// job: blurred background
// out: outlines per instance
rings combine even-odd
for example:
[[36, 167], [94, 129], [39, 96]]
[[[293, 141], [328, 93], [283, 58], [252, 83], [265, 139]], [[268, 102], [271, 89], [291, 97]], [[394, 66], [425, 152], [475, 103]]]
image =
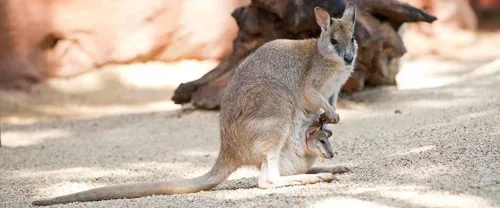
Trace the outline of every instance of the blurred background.
[[[230, 79], [222, 73], [212, 75], [223, 79], [200, 80], [208, 83], [188, 86], [193, 89], [179, 89], [174, 97], [174, 92], [180, 84], [198, 79], [217, 66], [220, 71], [231, 71], [246, 54], [260, 44], [275, 38], [297, 38], [313, 36], [296, 33], [292, 35], [271, 35], [266, 39], [260, 39], [255, 35], [249, 38], [245, 33], [261, 20], [261, 27], [266, 29], [264, 21], [250, 15], [251, 9], [234, 10], [243, 6], [249, 7], [250, 0], [222, 0], [188, 1], [154, 0], [145, 3], [141, 1], [107, 1], [89, 0], [85, 1], [5, 0], [0, 4], [0, 56], [1, 122], [29, 122], [46, 118], [84, 117], [123, 113], [164, 111], [179, 109], [179, 104], [192, 102], [200, 109], [217, 109], [221, 90]], [[405, 76], [401, 69], [410, 66], [420, 68], [416, 61], [426, 57], [440, 58], [441, 62], [472, 68], [500, 57], [500, 0], [405, 0], [411, 5], [435, 16], [438, 20], [431, 23], [426, 22], [406, 23], [398, 30], [403, 40], [396, 55], [377, 65], [372, 63], [385, 59], [380, 56], [367, 60], [358, 60], [358, 71], [343, 89], [350, 94], [362, 91], [367, 86], [393, 85], [404, 88], [412, 83], [422, 83], [427, 81], [414, 76], [402, 81]], [[361, 14], [360, 19], [371, 32], [370, 25], [380, 25], [366, 21]], [[387, 19], [371, 12], [373, 16], [382, 23]], [[233, 41], [240, 44], [233, 53]], [[237, 18], [244, 30], [239, 32]], [[265, 1], [261, 1], [259, 6], [266, 9]], [[367, 6], [364, 10], [370, 12], [376, 10]], [[365, 48], [375, 48], [374, 44], [369, 43]], [[279, 11], [273, 11], [278, 17], [283, 16]], [[382, 34], [387, 32], [381, 30], [371, 33]], [[385, 38], [393, 42], [395, 38]]]

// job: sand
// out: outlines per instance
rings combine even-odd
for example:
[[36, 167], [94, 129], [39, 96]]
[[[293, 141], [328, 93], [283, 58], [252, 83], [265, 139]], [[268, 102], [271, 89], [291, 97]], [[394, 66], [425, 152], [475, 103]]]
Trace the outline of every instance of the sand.
[[[345, 165], [353, 171], [338, 176], [340, 181], [265, 190], [256, 187], [258, 172], [252, 168], [243, 168], [232, 174], [229, 179], [214, 189], [192, 194], [162, 196], [60, 205], [54, 207], [300, 207], [500, 207], [500, 61], [463, 61], [426, 59], [406, 60], [398, 77], [398, 87], [393, 86], [370, 89], [356, 95], [344, 97], [340, 103], [341, 124], [329, 126], [333, 131], [332, 145], [338, 156], [330, 160], [319, 160], [316, 165]], [[57, 80], [37, 86], [32, 96], [9, 92], [2, 92], [0, 99], [2, 105], [0, 163], [0, 207], [30, 207], [31, 200], [70, 193], [104, 185], [142, 181], [161, 181], [198, 176], [209, 170], [216, 158], [219, 145], [218, 112], [196, 111], [183, 114], [169, 99], [176, 86], [183, 81], [195, 79], [217, 63], [184, 62], [178, 65], [151, 63], [112, 67], [68, 80]]]

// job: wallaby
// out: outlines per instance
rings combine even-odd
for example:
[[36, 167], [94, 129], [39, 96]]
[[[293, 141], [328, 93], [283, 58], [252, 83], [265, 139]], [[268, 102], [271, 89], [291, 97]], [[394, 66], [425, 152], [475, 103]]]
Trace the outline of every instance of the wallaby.
[[332, 151], [331, 145], [328, 139], [332, 134], [332, 132], [328, 130], [324, 129], [320, 127], [310, 127], [306, 132], [306, 137], [305, 135], [306, 143], [306, 150], [308, 154], [309, 157], [314, 157], [314, 160], [317, 156], [321, 156], [324, 158], [329, 159], [333, 158], [334, 154], [333, 149]]
[[353, 36], [355, 23], [356, 6], [350, 2], [346, 7], [341, 18], [331, 18], [326, 10], [319, 7], [314, 8], [316, 21], [321, 28], [320, 37], [316, 39], [298, 40], [274, 40], [263, 45], [250, 55], [239, 65], [233, 78], [226, 89], [221, 103], [220, 116], [220, 150], [217, 160], [209, 172], [196, 178], [174, 181], [117, 185], [98, 188], [45, 200], [33, 201], [33, 205], [47, 205], [80, 201], [92, 201], [123, 198], [133, 198], [154, 195], [191, 193], [213, 188], [223, 181], [238, 168], [245, 165], [254, 165], [260, 169], [258, 187], [266, 188], [331, 181], [336, 179], [333, 174], [347, 172], [347, 168], [337, 167], [311, 168], [315, 158], [309, 149], [314, 143], [309, 142], [308, 129], [320, 120], [329, 123], [339, 123], [339, 117], [335, 107], [339, 90], [352, 72], [357, 52], [357, 44]]
[[[306, 160], [311, 161], [308, 165], [309, 168], [313, 164], [316, 159], [316, 157], [320, 156], [326, 159], [330, 159], [333, 158], [335, 153], [332, 150], [331, 145], [328, 139], [332, 136], [331, 130], [323, 129], [321, 122], [321, 127], [314, 126], [309, 128], [306, 133]], [[308, 169], [307, 174], [327, 173], [342, 173], [352, 171], [346, 167], [340, 166], [335, 167], [315, 167]]]

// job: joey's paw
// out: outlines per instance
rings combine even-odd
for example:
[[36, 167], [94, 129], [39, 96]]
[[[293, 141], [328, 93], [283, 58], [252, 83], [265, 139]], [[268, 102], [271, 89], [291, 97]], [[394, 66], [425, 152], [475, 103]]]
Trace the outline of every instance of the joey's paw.
[[325, 182], [338, 181], [338, 177], [337, 179], [333, 174], [334, 173], [318, 173], [317, 175], [321, 180]]
[[325, 113], [321, 114], [320, 120], [327, 123], [336, 124], [340, 121], [340, 117], [338, 113], [336, 112], [323, 112]]

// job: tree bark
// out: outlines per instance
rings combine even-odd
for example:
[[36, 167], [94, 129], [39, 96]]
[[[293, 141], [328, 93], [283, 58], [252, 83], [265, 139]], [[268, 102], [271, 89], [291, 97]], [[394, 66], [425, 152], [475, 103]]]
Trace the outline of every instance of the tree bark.
[[199, 79], [191, 82], [181, 84], [176, 90], [172, 99], [177, 104], [192, 102], [195, 107], [202, 109], [218, 109], [226, 86], [231, 80], [239, 63], [248, 55], [264, 43], [277, 39], [295, 39], [316, 38], [320, 35], [320, 30], [315, 21], [313, 11], [315, 6], [319, 6], [328, 10], [333, 17], [340, 17], [347, 2], [354, 2], [358, 8], [355, 31], [355, 37], [359, 46], [359, 51], [354, 72], [347, 82], [343, 87], [343, 91], [350, 93], [360, 91], [367, 85], [394, 85], [396, 75], [399, 69], [399, 58], [407, 51], [397, 31], [403, 23], [416, 22], [434, 22], [436, 18], [422, 10], [396, 0], [253, 0], [250, 5], [236, 9], [231, 15], [236, 19], [239, 29], [238, 34], [234, 42], [232, 53], [215, 68]]

